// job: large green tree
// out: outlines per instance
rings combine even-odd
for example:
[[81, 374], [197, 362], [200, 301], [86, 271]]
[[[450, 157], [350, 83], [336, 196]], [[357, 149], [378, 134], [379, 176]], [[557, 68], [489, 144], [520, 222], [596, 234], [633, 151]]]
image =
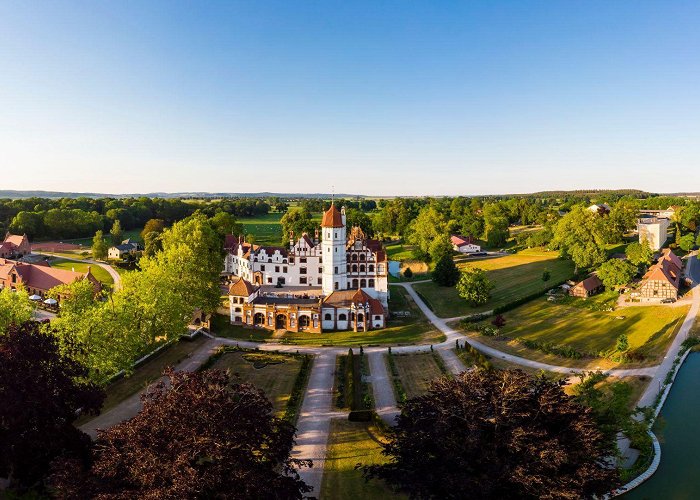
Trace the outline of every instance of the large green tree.
[[616, 286], [625, 285], [630, 282], [637, 272], [637, 267], [630, 263], [622, 260], [613, 258], [605, 262], [598, 268], [597, 273], [598, 276], [605, 286], [610, 289]]
[[123, 240], [123, 232], [120, 220], [116, 219], [113, 223], [111, 230], [110, 228], [110, 232], [112, 243], [112, 245], [119, 245]]
[[21, 324], [31, 319], [32, 315], [33, 306], [29, 298], [29, 293], [21, 286], [15, 290], [8, 288], [0, 289], [0, 336], [8, 329], [11, 324]]
[[98, 260], [103, 260], [107, 258], [109, 246], [106, 241], [102, 230], [97, 230], [93, 238], [93, 242], [91, 250], [93, 259]]
[[439, 259], [431, 275], [433, 281], [442, 286], [451, 287], [456, 285], [460, 278], [460, 272], [456, 265], [452, 256], [448, 254], [446, 254]]
[[574, 206], [570, 212], [560, 219], [555, 228], [552, 244], [561, 251], [562, 256], [570, 258], [576, 266], [576, 272], [580, 268], [590, 268], [602, 264], [606, 258], [606, 253], [604, 247], [604, 242], [599, 233], [598, 221], [599, 215], [591, 212], [582, 206]]
[[614, 452], [614, 445], [599, 429], [591, 410], [578, 403], [561, 389], [563, 384], [540, 377], [533, 378], [518, 370], [489, 370], [475, 369], [452, 378], [445, 377], [433, 382], [427, 395], [409, 400], [404, 405], [395, 427], [389, 431], [389, 442], [383, 447], [388, 463], [364, 468], [366, 475], [383, 479], [396, 489], [414, 498], [433, 499], [503, 499], [508, 498], [531, 499], [575, 499], [601, 496], [619, 483], [619, 474], [616, 468], [609, 467], [607, 460]]
[[408, 239], [408, 241], [416, 246], [418, 257], [425, 259], [439, 259], [445, 252], [445, 245], [440, 243], [446, 241], [447, 236], [446, 231], [446, 220], [438, 210], [433, 206], [430, 205], [423, 208], [415, 219], [411, 224]]
[[313, 235], [319, 224], [313, 220], [311, 212], [305, 208], [289, 209], [281, 219], [280, 223], [282, 227], [282, 240], [283, 244], [288, 243], [291, 234], [293, 231], [295, 238], [299, 237], [305, 232]]
[[654, 253], [648, 241], [644, 240], [642, 243], [636, 242], [630, 243], [627, 247], [625, 252], [628, 259], [634, 266], [648, 266], [652, 262]]
[[456, 287], [459, 295], [473, 306], [484, 305], [490, 298], [490, 293], [494, 286], [492, 282], [488, 279], [484, 270], [479, 268], [468, 268], [462, 272]]

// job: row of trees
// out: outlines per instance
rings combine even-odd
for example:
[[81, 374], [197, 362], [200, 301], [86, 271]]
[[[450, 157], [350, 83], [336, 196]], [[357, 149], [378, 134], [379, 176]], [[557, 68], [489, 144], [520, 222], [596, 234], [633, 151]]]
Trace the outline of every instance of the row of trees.
[[185, 330], [195, 308], [213, 312], [221, 301], [218, 280], [223, 264], [222, 238], [204, 214], [197, 214], [164, 229], [158, 240], [160, 249], [151, 255], [144, 255], [139, 262], [140, 271], [123, 272], [121, 286], [105, 300], [94, 300], [94, 292], [90, 283], [84, 280], [54, 288], [50, 295], [64, 297], [61, 303], [61, 314], [52, 323], [53, 330], [63, 344], [75, 341], [86, 347], [77, 357], [90, 371], [91, 379], [101, 382], [119, 370], [130, 370], [132, 362], [138, 357], [152, 350], [155, 345], [179, 337]]

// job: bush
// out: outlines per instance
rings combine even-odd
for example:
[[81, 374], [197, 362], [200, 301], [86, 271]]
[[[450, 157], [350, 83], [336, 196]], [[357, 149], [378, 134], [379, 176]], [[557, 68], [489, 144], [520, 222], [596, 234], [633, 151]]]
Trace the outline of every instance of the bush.
[[348, 420], [354, 422], [371, 422], [373, 419], [373, 411], [369, 410], [352, 410], [348, 416]]
[[404, 270], [403, 275], [404, 277], [409, 279], [413, 277], [413, 273], [409, 266]]

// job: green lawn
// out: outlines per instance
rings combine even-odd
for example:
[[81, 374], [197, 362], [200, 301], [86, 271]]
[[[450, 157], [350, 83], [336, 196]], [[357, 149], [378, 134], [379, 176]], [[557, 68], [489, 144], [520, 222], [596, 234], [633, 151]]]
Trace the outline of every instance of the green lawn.
[[[504, 351], [560, 365], [588, 367], [594, 366], [607, 367], [612, 366], [613, 362], [602, 358], [613, 352], [618, 337], [624, 333], [628, 336], [631, 353], [635, 355], [629, 363], [646, 365], [659, 363], [688, 311], [688, 307], [650, 306], [636, 306], [620, 308], [613, 311], [595, 310], [596, 301], [606, 301], [606, 295], [584, 301], [580, 299], [568, 299], [561, 303], [548, 302], [544, 298], [536, 299], [513, 310], [503, 314], [507, 324], [500, 331], [502, 341], [496, 338], [479, 336], [479, 339]], [[518, 338], [561, 346], [570, 347], [587, 356], [582, 359], [571, 359], [530, 349], [507, 339]]]
[[[271, 212], [262, 216], [240, 218], [239, 221], [243, 226], [245, 233], [254, 237], [255, 244], [262, 245], [281, 246], [282, 230], [280, 222], [285, 213], [278, 212]], [[313, 217], [320, 224], [322, 214], [314, 212]], [[294, 235], [297, 237], [302, 235]], [[311, 234], [312, 239], [314, 234]], [[287, 242], [283, 244], [286, 246]]]
[[[102, 408], [103, 412], [112, 408], [128, 397], [142, 390], [155, 381], [160, 378], [165, 368], [169, 366], [174, 367], [207, 342], [207, 338], [200, 336], [192, 340], [181, 340], [174, 343], [159, 354], [136, 369], [130, 376], [122, 378], [106, 386], [106, 398]], [[91, 418], [85, 418], [86, 422]]]
[[324, 499], [341, 499], [388, 500], [406, 497], [393, 493], [381, 480], [373, 480], [365, 482], [361, 471], [354, 469], [357, 464], [369, 465], [385, 463], [388, 459], [381, 454], [384, 437], [377, 427], [372, 424], [335, 419], [331, 423], [327, 454], [319, 498]]
[[424, 395], [427, 391], [431, 381], [442, 376], [443, 373], [435, 357], [440, 355], [432, 352], [430, 353], [393, 355], [393, 360], [397, 370], [399, 379], [408, 399]]
[[[428, 344], [435, 344], [444, 341], [445, 336], [431, 325], [404, 289], [399, 287], [392, 287], [389, 311], [410, 311], [410, 317], [390, 319], [386, 328], [379, 330], [371, 330], [367, 332], [335, 331], [319, 333], [301, 332], [285, 332], [277, 341], [285, 343], [303, 345], [364, 346], [380, 344], [387, 345], [415, 344], [419, 343]], [[229, 324], [227, 316], [215, 315], [212, 324], [212, 331], [214, 335], [243, 340], [257, 340], [264, 341], [272, 339], [272, 331], [261, 329], [251, 329]]]
[[403, 262], [404, 261], [414, 260], [413, 251], [414, 247], [415, 246], [401, 243], [397, 243], [388, 245], [385, 247], [389, 260], [399, 261]]
[[263, 391], [272, 403], [276, 413], [280, 416], [284, 414], [293, 386], [302, 364], [302, 359], [291, 355], [263, 352], [238, 352], [225, 352], [210, 368], [215, 369], [229, 370], [233, 377], [232, 383], [250, 383]]
[[97, 279], [104, 284], [110, 285], [113, 284], [113, 278], [106, 270], [99, 266], [86, 263], [72, 261], [60, 258], [50, 259], [51, 267], [82, 273], [84, 273], [90, 268], [93, 275]]
[[[427, 302], [433, 311], [440, 317], [454, 317], [487, 311], [538, 292], [543, 293], [554, 285], [573, 276], [573, 263], [567, 260], [559, 259], [557, 252], [548, 252], [541, 249], [528, 249], [517, 253], [501, 257], [467, 261], [458, 263], [459, 268], [477, 267], [485, 270], [489, 279], [496, 285], [491, 293], [491, 298], [484, 306], [472, 307], [461, 298], [454, 287], [442, 287], [432, 282], [415, 284], [414, 288]], [[550, 278], [548, 282], [542, 282], [541, 277], [545, 269], [550, 271]]]

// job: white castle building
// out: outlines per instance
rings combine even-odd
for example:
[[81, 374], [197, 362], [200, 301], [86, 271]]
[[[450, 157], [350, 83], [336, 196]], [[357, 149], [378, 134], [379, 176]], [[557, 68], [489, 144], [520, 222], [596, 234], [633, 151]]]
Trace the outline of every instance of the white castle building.
[[388, 310], [388, 262], [386, 253], [380, 241], [367, 238], [360, 227], [353, 227], [348, 236], [344, 207], [339, 211], [333, 203], [323, 216], [320, 235], [318, 229], [313, 240], [305, 233], [297, 240], [291, 234], [289, 248], [253, 245], [240, 237], [227, 236], [225, 246], [226, 253], [224, 272], [234, 278], [229, 292], [231, 303], [231, 322], [272, 329], [283, 328], [295, 331], [320, 331], [324, 329], [343, 330], [347, 329], [364, 330], [384, 327]]

